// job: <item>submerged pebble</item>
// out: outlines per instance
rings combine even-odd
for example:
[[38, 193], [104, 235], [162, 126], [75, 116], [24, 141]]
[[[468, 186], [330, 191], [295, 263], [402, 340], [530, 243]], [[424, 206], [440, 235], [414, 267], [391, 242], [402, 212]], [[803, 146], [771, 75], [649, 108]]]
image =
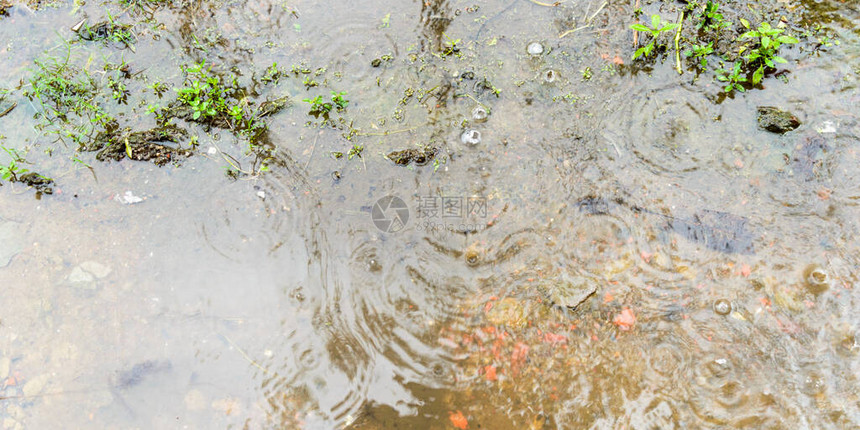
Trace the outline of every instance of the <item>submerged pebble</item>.
[[469, 145], [478, 145], [481, 141], [481, 133], [477, 130], [472, 129], [462, 132], [461, 139], [462, 143]]
[[537, 42], [531, 42], [527, 47], [527, 51], [530, 55], [537, 56], [543, 54], [544, 50], [544, 48], [541, 43]]

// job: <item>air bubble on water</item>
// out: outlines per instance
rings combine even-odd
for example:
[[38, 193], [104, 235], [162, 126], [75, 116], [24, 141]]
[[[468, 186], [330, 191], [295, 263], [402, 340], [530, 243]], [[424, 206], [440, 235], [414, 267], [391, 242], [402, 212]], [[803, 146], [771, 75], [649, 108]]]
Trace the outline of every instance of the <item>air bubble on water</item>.
[[544, 48], [542, 44], [538, 42], [531, 42], [527, 47], [527, 51], [530, 55], [537, 56], [543, 54], [544, 50]]
[[714, 302], [713, 308], [716, 313], [720, 315], [727, 315], [731, 312], [732, 308], [731, 304], [728, 300], [724, 299], [720, 299]]
[[481, 122], [485, 121], [488, 117], [489, 113], [485, 107], [479, 105], [475, 107], [472, 111], [472, 119], [477, 122]]
[[481, 141], [481, 134], [479, 130], [470, 129], [463, 132], [461, 136], [461, 142], [468, 145], [478, 145]]

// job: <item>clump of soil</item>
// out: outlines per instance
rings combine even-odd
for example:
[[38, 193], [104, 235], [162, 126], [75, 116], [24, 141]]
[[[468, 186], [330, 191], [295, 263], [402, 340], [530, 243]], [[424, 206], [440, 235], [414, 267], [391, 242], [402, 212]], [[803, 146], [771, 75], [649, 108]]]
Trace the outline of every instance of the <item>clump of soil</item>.
[[0, 0], [0, 17], [7, 16], [9, 15], [8, 10], [11, 9], [12, 5], [10, 1], [4, 0]]
[[422, 149], [408, 149], [399, 151], [395, 151], [388, 154], [387, 158], [399, 165], [408, 165], [413, 162], [417, 165], [425, 165], [435, 158], [438, 148], [426, 147]]
[[30, 172], [20, 176], [18, 179], [19, 182], [34, 188], [36, 191], [37, 198], [41, 196], [41, 194], [53, 194], [53, 188], [50, 186], [54, 183], [53, 179], [45, 177], [34, 172]]
[[193, 152], [189, 150], [162, 144], [168, 142], [178, 143], [188, 135], [186, 131], [174, 125], [167, 125], [144, 131], [128, 133], [127, 130], [109, 130], [98, 134], [95, 139], [95, 143], [87, 149], [91, 151], [100, 151], [95, 155], [99, 161], [112, 160], [118, 161], [127, 158], [138, 161], [148, 161], [160, 166], [172, 162], [177, 162], [182, 158], [190, 156]]

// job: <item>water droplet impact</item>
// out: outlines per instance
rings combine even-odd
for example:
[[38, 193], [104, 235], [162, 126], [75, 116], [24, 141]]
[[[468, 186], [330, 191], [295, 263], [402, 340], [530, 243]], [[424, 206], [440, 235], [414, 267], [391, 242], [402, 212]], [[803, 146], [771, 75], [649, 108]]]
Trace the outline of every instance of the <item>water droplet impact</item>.
[[480, 262], [480, 258], [478, 252], [474, 250], [468, 250], [465, 254], [466, 263], [470, 266], [474, 267], [475, 266]]
[[530, 55], [537, 56], [543, 54], [544, 50], [544, 48], [541, 43], [537, 42], [531, 42], [527, 47], [527, 51]]
[[807, 267], [804, 272], [804, 279], [811, 292], [815, 294], [820, 293], [828, 289], [830, 284], [830, 279], [829, 275], [821, 266], [813, 264]]
[[370, 272], [377, 273], [381, 271], [382, 267], [376, 259], [370, 259], [368, 262], [368, 269]]
[[476, 145], [481, 142], [481, 133], [477, 130], [472, 129], [464, 131], [461, 137], [462, 143], [469, 145]]
[[715, 301], [713, 305], [714, 312], [718, 314], [723, 316], [727, 315], [731, 312], [732, 308], [731, 304], [728, 300], [724, 299], [720, 299]]

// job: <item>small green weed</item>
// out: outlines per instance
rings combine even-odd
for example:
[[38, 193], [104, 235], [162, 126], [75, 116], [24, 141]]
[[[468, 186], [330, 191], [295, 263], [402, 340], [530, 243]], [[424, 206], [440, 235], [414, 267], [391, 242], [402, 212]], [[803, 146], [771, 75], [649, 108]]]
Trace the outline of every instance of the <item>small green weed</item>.
[[309, 114], [317, 117], [321, 116], [326, 116], [335, 108], [339, 111], [343, 111], [348, 106], [349, 101], [343, 97], [348, 93], [344, 92], [339, 92], [331, 91], [331, 102], [326, 101], [325, 102], [321, 94], [313, 98], [306, 98], [302, 100], [310, 104]]
[[740, 36], [741, 39], [753, 39], [753, 45], [748, 54], [744, 57], [750, 69], [755, 68], [752, 79], [752, 84], [757, 84], [761, 82], [766, 68], [775, 68], [775, 63], [787, 63], [785, 59], [777, 55], [780, 48], [783, 44], [794, 44], [800, 42], [796, 38], [781, 34], [785, 30], [777, 28], [772, 28], [768, 22], [762, 22], [756, 30], [751, 30], [749, 22], [745, 20], [741, 20], [743, 26], [749, 30]]
[[699, 60], [698, 65], [701, 71], [707, 69], [707, 57], [714, 53], [713, 42], [710, 42], [706, 45], [701, 45], [695, 44], [691, 45], [691, 49], [684, 52], [685, 56], [694, 58]]
[[702, 12], [698, 16], [699, 20], [696, 26], [697, 29], [718, 30], [724, 28], [730, 27], [732, 23], [725, 21], [722, 14], [718, 12], [719, 5], [716, 3], [709, 0], [703, 8]]
[[655, 48], [666, 46], [664, 45], [658, 45], [658, 40], [661, 34], [670, 32], [677, 27], [677, 24], [669, 22], [663, 22], [661, 16], [654, 14], [651, 18], [651, 28], [648, 27], [642, 24], [633, 24], [630, 28], [637, 31], [647, 32], [653, 37], [647, 45], [639, 48], [635, 53], [633, 57], [634, 60], [641, 56], [648, 57], [653, 52]]
[[29, 171], [19, 166], [25, 161], [16, 150], [0, 145], [1, 148], [9, 155], [10, 161], [5, 165], [0, 162], [0, 178], [7, 181], [14, 182], [19, 181], [19, 177], [27, 173]]
[[727, 93], [737, 90], [740, 92], [745, 92], [745, 89], [742, 84], [747, 82], [747, 78], [743, 76], [741, 68], [742, 66], [741, 62], [735, 62], [731, 72], [721, 68], [716, 71], [716, 79], [727, 84], [726, 85], [723, 90]]
[[443, 33], [445, 40], [442, 45], [440, 55], [442, 57], [447, 57], [453, 55], [460, 57], [460, 49], [458, 45], [461, 41], [461, 39], [453, 39]]

